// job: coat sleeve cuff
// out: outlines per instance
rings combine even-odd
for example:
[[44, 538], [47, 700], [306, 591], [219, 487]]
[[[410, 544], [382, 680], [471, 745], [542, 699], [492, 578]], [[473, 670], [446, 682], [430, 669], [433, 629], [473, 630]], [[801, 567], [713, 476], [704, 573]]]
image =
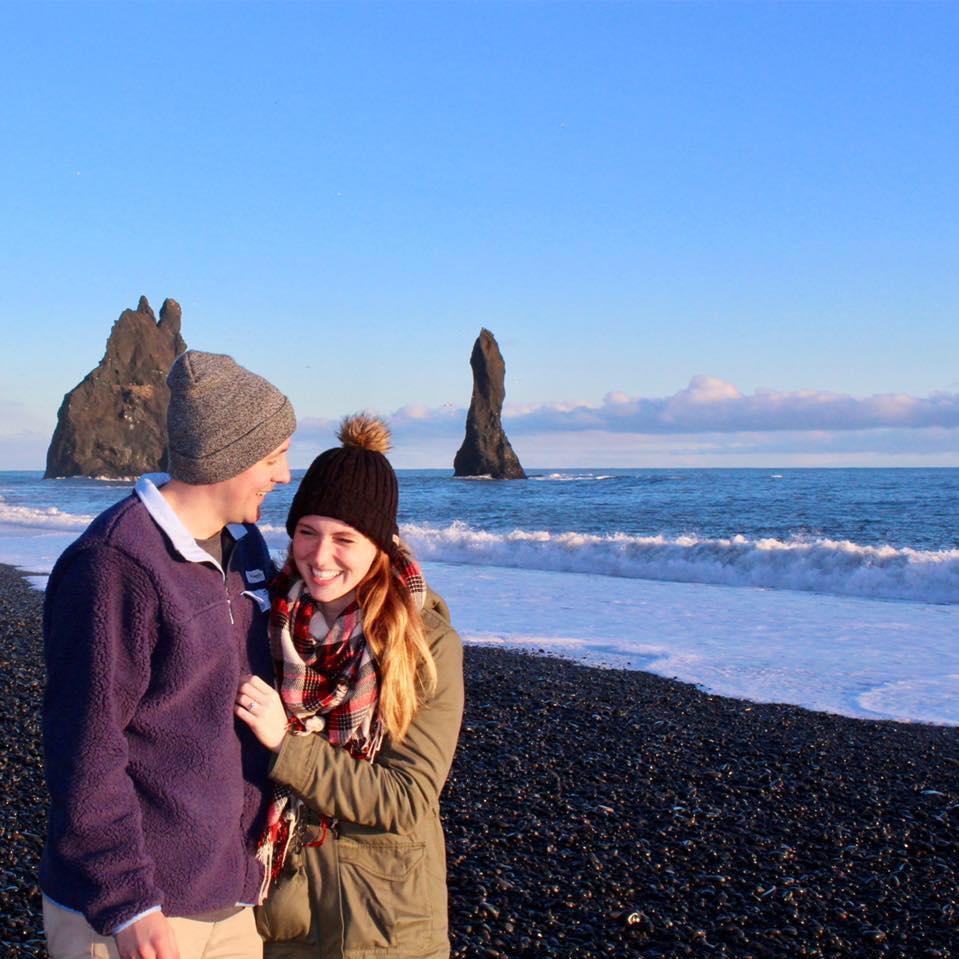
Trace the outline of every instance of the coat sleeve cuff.
[[149, 914], [160, 911], [162, 907], [159, 903], [141, 912], [135, 916], [117, 926], [111, 931], [110, 935], [115, 936]]

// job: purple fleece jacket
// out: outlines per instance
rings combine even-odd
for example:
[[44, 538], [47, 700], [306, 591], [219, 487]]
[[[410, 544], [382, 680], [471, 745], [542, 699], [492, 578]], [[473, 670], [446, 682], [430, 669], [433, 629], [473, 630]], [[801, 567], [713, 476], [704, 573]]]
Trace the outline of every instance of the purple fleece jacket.
[[235, 544], [225, 576], [214, 564], [186, 560], [135, 493], [99, 516], [57, 562], [46, 589], [44, 639], [48, 677], [44, 702], [43, 737], [50, 805], [48, 838], [41, 862], [40, 883], [46, 895], [60, 905], [83, 913], [95, 930], [104, 935], [158, 904], [167, 915], [190, 916], [255, 901], [262, 874], [254, 854], [265, 812], [268, 754], [232, 713], [240, 676], [254, 672], [272, 683], [272, 668], [266, 638], [267, 613], [261, 607], [272, 565], [265, 543], [254, 526], [230, 528], [245, 532]]

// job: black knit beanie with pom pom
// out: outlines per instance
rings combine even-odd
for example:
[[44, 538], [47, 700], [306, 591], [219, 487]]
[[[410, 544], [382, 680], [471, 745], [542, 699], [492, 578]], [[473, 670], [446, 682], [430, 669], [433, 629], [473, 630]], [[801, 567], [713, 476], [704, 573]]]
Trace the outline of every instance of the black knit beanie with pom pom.
[[384, 454], [390, 449], [390, 432], [383, 420], [368, 414], [357, 414], [343, 419], [336, 435], [343, 445], [326, 450], [316, 457], [299, 485], [287, 517], [286, 529], [292, 539], [299, 519], [308, 515], [324, 516], [346, 523], [365, 535], [390, 556], [394, 555], [397, 532], [398, 486], [395, 472]]

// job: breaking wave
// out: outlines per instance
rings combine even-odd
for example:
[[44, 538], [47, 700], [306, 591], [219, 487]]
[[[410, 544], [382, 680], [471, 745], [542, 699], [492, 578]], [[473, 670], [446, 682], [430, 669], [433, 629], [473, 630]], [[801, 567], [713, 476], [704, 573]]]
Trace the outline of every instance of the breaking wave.
[[490, 533], [456, 522], [444, 528], [416, 524], [404, 525], [400, 531], [422, 560], [596, 574], [652, 580], [807, 591], [876, 599], [903, 600], [942, 604], [959, 604], [959, 549], [928, 551], [888, 546], [868, 546], [828, 539], [751, 539], [741, 535], [726, 539], [706, 539], [693, 536], [637, 536], [620, 533], [605, 535], [518, 530], [508, 533]]
[[38, 508], [12, 505], [0, 496], [0, 523], [15, 526], [40, 528], [49, 530], [64, 531], [83, 530], [93, 519], [93, 515], [82, 515], [66, 513], [55, 507]]
[[601, 481], [615, 479], [615, 475], [601, 474], [575, 474], [556, 472], [547, 474], [531, 475], [527, 478], [531, 481], [548, 482], [570, 482]]
[[[422, 524], [404, 524], [401, 533], [422, 560], [576, 573], [583, 573], [662, 581], [797, 590], [867, 598], [959, 605], [959, 549], [925, 550], [885, 545], [874, 546], [823, 537], [751, 538], [741, 535], [728, 538], [641, 536], [619, 533], [602, 535], [573, 532], [555, 533], [517, 529], [507, 533], [486, 532], [458, 521], [444, 527]], [[53, 506], [39, 508], [15, 505], [0, 497], [0, 525], [56, 532], [80, 532], [94, 519], [92, 515], [67, 513]], [[282, 523], [263, 523], [260, 528], [279, 556], [286, 550], [287, 537]]]

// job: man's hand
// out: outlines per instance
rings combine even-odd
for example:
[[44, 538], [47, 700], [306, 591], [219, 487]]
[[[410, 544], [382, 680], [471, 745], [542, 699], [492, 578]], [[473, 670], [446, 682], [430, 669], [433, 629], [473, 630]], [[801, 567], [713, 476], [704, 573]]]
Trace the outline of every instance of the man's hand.
[[281, 699], [276, 690], [254, 674], [246, 680], [239, 687], [235, 703], [235, 715], [250, 727], [259, 741], [273, 752], [278, 752], [287, 731], [287, 714]]
[[181, 959], [172, 927], [161, 911], [156, 911], [146, 915], [114, 936], [120, 959]]

